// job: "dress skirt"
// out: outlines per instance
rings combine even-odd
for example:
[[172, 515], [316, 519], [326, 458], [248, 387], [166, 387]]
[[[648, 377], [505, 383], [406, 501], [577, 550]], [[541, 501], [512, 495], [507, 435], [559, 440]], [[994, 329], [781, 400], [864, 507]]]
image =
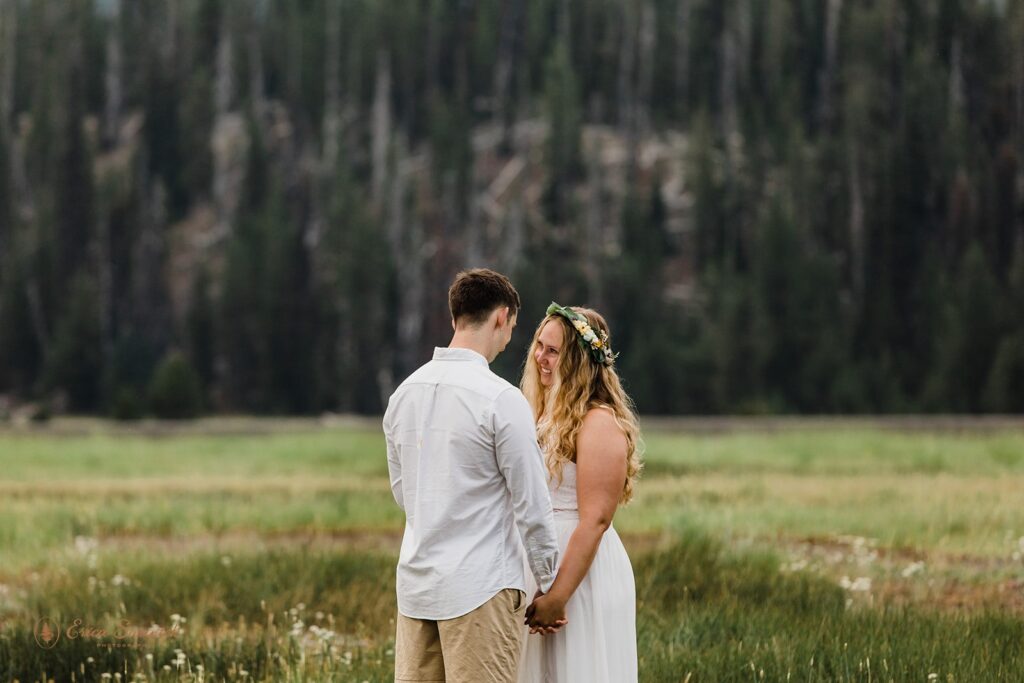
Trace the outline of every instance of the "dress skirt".
[[[614, 527], [610, 526], [604, 534], [590, 569], [566, 605], [567, 625], [552, 635], [529, 634], [527, 627], [518, 674], [518, 683], [632, 683], [637, 681], [636, 604], [634, 575], [627, 553]], [[563, 558], [570, 538], [578, 523], [578, 512], [574, 510], [555, 510], [555, 521], [560, 553]], [[537, 589], [533, 575], [527, 570], [528, 597], [532, 599]]]

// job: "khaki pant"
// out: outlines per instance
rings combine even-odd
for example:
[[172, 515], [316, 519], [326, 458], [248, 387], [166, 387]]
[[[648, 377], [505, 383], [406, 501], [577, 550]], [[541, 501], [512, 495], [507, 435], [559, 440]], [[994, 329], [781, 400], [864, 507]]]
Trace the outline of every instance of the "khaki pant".
[[527, 604], [524, 593], [517, 589], [504, 589], [473, 611], [452, 619], [436, 621], [416, 619], [399, 614], [396, 620], [395, 681], [466, 683], [509, 683], [516, 680], [523, 633], [523, 621]]

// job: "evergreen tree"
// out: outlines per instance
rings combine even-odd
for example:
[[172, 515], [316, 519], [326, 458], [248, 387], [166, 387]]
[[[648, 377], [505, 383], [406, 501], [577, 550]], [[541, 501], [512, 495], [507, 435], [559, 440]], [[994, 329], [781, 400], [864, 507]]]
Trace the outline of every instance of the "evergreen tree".
[[103, 375], [102, 340], [97, 307], [97, 292], [95, 282], [84, 273], [80, 273], [70, 284], [67, 304], [56, 326], [53, 342], [46, 359], [43, 374], [43, 387], [46, 392], [66, 392], [69, 410], [77, 412], [95, 412], [99, 407]]
[[[1002, 328], [998, 308], [999, 290], [983, 250], [978, 244], [973, 244], [964, 257], [958, 281], [951, 294], [942, 330], [936, 341], [936, 371], [929, 388], [928, 399], [933, 407], [951, 408], [956, 411], [978, 412], [983, 409], [982, 392], [990, 375]], [[1004, 367], [1012, 366], [1014, 360], [1012, 352], [1007, 352], [1007, 357], [1002, 360]]]
[[201, 383], [198, 375], [181, 352], [173, 351], [166, 355], [157, 368], [148, 389], [148, 403], [154, 415], [166, 419], [188, 419], [197, 417], [201, 414], [203, 407]]
[[555, 45], [545, 67], [545, 90], [547, 115], [549, 126], [547, 150], [550, 181], [546, 203], [550, 219], [555, 223], [564, 222], [570, 215], [570, 188], [581, 172], [581, 116], [579, 87], [568, 49], [560, 40]]
[[[180, 345], [216, 408], [300, 413], [326, 409], [378, 412], [390, 387], [446, 333], [443, 291], [458, 268], [495, 257], [515, 269], [525, 308], [512, 347], [525, 344], [533, 320], [552, 299], [607, 309], [627, 385], [644, 412], [1019, 410], [1022, 310], [1016, 304], [1022, 222], [1021, 8], [1012, 3], [787, 2], [684, 0], [570, 3], [563, 0], [395, 3], [257, 2], [118, 3], [70, 2], [7, 2], [17, 32], [0, 52], [0, 390], [23, 400], [66, 391], [73, 408], [137, 415], [155, 365], [169, 347]], [[516, 380], [521, 356], [506, 353], [495, 369]]]

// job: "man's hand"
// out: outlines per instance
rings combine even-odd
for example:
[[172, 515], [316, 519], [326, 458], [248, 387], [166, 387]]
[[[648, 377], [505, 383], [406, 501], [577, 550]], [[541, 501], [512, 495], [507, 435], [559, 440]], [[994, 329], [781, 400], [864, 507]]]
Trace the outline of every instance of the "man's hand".
[[539, 590], [533, 601], [527, 608], [525, 615], [525, 622], [530, 628], [530, 634], [539, 633], [543, 635], [549, 635], [556, 632], [568, 623], [565, 611], [565, 601], [549, 594], [542, 594]]

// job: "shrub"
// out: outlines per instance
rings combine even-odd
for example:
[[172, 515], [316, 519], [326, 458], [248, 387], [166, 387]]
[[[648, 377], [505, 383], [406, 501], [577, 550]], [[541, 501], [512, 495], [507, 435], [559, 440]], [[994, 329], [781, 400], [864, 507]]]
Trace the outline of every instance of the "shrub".
[[197, 417], [202, 411], [203, 403], [203, 391], [199, 377], [186, 358], [178, 351], [171, 351], [166, 355], [158, 366], [150, 383], [148, 392], [149, 406], [155, 416], [166, 419], [188, 419]]
[[141, 419], [145, 413], [145, 405], [138, 391], [132, 387], [123, 386], [118, 388], [115, 393], [111, 407], [111, 416], [117, 420], [128, 421]]

